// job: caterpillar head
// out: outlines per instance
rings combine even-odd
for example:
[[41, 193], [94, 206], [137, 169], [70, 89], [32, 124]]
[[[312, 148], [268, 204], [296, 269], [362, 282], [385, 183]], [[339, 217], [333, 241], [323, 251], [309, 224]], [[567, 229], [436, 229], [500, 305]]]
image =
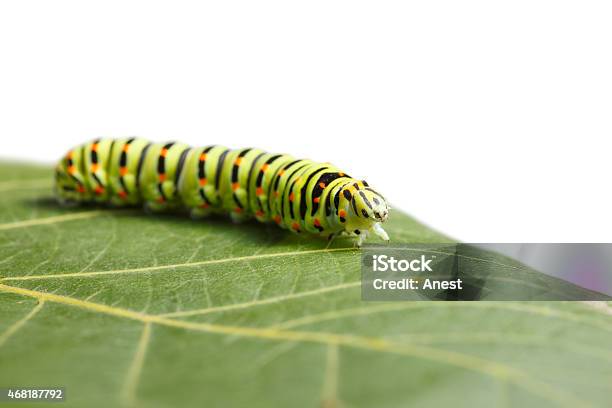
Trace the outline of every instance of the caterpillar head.
[[373, 190], [366, 187], [366, 188], [358, 191], [355, 195], [355, 205], [363, 217], [368, 218], [376, 222], [383, 222], [387, 221], [389, 212], [389, 207], [383, 196]]
[[359, 241], [359, 245], [366, 238], [369, 231], [373, 230], [375, 234], [387, 241], [389, 238], [382, 228], [380, 224], [388, 220], [389, 212], [389, 207], [384, 197], [374, 190], [370, 188], [365, 181], [359, 181], [343, 187], [339, 194], [341, 197], [339, 203], [339, 220], [344, 226], [346, 232], [353, 233], [360, 236]]

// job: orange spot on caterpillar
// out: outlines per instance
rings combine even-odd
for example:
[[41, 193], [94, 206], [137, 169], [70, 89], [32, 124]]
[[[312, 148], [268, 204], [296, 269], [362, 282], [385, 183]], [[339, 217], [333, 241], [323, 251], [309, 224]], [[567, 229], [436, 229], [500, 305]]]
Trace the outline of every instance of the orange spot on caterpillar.
[[207, 154], [205, 153], [201, 153], [199, 159], [199, 161], [205, 161], [207, 157]]
[[319, 187], [323, 189], [324, 187], [325, 189], [326, 185], [324, 182], [320, 182], [319, 185]]
[[320, 227], [321, 225], [319, 219], [315, 218], [314, 220], [314, 224], [316, 227]]
[[166, 174], [164, 173], [160, 173], [158, 176], [159, 182], [164, 182], [166, 179]]
[[262, 187], [258, 187], [256, 190], [256, 195], [259, 196], [263, 195], [264, 193], [264, 191]]
[[85, 193], [85, 191], [86, 191], [84, 186], [79, 184], [76, 188], [77, 192], [81, 193]]
[[320, 201], [320, 197], [315, 197], [313, 200], [314, 203], [319, 203]]
[[130, 145], [131, 144], [127, 144], [127, 143], [123, 146], [122, 151], [127, 153], [129, 151]]
[[299, 232], [300, 228], [300, 225], [296, 222], [295, 221], [292, 225], [292, 229], [296, 230], [295, 231]]
[[207, 184], [207, 180], [206, 178], [203, 178], [199, 179], [199, 185], [202, 186], [206, 186]]
[[73, 174], [76, 172], [76, 169], [74, 165], [72, 165], [68, 167], [68, 173]]
[[255, 215], [258, 217], [262, 217], [264, 216], [264, 212], [261, 210], [257, 210], [259, 211], [256, 211]]
[[262, 172], [264, 172], [268, 170], [269, 166], [266, 162], [263, 166], [262, 164], [261, 171]]
[[274, 194], [275, 197], [278, 197], [279, 196], [279, 192], [277, 191], [275, 191]]
[[128, 168], [126, 167], [120, 167], [120, 168], [119, 172], [121, 176], [125, 176], [128, 172]]
[[97, 152], [98, 148], [98, 144], [97, 143], [93, 143], [91, 147], [92, 151]]
[[289, 201], [292, 202], [294, 201], [295, 197], [294, 193], [292, 191], [291, 194], [289, 196]]
[[160, 156], [162, 157], [166, 157], [168, 152], [168, 149], [164, 148], [162, 148], [160, 152]]
[[97, 186], [94, 191], [95, 193], [99, 195], [103, 193], [106, 190], [101, 186]]
[[97, 172], [97, 171], [99, 167], [100, 166], [96, 163], [95, 163], [91, 165], [91, 172]]
[[237, 182], [233, 183], [232, 184], [232, 190], [235, 191], [240, 188], [240, 184]]
[[159, 203], [164, 203], [165, 201], [166, 200], [162, 197], [158, 197], [156, 201]]
[[122, 190], [118, 192], [118, 196], [123, 199], [126, 199], [127, 197], [127, 192], [123, 190]]
[[274, 218], [274, 221], [278, 224], [280, 224], [282, 220], [280, 215], [276, 215]]
[[337, 174], [341, 177], [344, 177], [345, 175], [345, 173], [341, 172], [340, 172]]
[[285, 170], [283, 169], [279, 171], [278, 176], [280, 177], [284, 175], [285, 174]]
[[346, 211], [344, 210], [340, 210], [338, 214], [341, 217], [345, 217], [346, 215]]
[[241, 164], [242, 158], [243, 157], [237, 157], [234, 162], [235, 165], [238, 166]]
[[209, 207], [210, 205], [207, 203], [203, 203], [199, 205], [199, 207], [205, 209]]
[[239, 213], [240, 213], [244, 210], [242, 208], [238, 207], [237, 206], [234, 210], [234, 212]]
[[66, 159], [72, 159], [73, 153], [74, 152], [70, 151], [66, 154]]

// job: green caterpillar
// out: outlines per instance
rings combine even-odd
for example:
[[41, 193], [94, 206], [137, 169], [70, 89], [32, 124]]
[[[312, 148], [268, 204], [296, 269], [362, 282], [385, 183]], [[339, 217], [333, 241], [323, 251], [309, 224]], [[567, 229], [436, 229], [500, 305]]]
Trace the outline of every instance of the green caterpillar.
[[354, 179], [330, 164], [315, 163], [309, 160], [297, 160], [288, 155], [272, 154], [253, 148], [231, 150], [222, 146], [193, 147], [180, 143], [153, 143], [141, 138], [99, 139], [79, 146], [69, 151], [55, 168], [55, 185], [56, 195], [61, 203], [80, 202], [103, 202], [118, 206], [143, 204], [148, 211], [160, 211], [183, 207], [189, 209], [194, 218], [204, 217], [213, 213], [229, 213], [235, 223], [254, 216], [260, 222], [273, 222], [296, 233], [307, 232], [327, 237], [331, 239], [339, 234], [348, 234], [357, 237], [357, 244], [361, 245], [371, 231], [386, 241], [389, 237], [380, 224], [388, 219], [389, 208], [385, 199], [365, 182]]

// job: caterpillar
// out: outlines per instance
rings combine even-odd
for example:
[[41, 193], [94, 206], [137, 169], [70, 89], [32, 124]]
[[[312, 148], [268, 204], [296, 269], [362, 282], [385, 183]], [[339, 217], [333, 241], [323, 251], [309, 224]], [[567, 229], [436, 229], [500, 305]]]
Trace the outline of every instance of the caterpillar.
[[147, 211], [156, 212], [181, 208], [187, 208], [193, 218], [202, 218], [215, 213], [227, 213], [235, 223], [253, 217], [261, 222], [272, 222], [295, 233], [307, 232], [332, 239], [341, 234], [354, 236], [359, 247], [371, 232], [388, 242], [389, 236], [380, 225], [388, 219], [389, 207], [384, 197], [373, 189], [364, 181], [354, 179], [331, 164], [299, 159], [283, 154], [271, 154], [255, 148], [232, 149], [222, 146], [192, 147], [179, 142], [156, 143], [136, 137], [119, 139], [101, 138], [70, 149], [55, 167], [55, 195], [62, 204], [83, 202], [106, 203], [115, 206], [132, 206], [142, 204]]

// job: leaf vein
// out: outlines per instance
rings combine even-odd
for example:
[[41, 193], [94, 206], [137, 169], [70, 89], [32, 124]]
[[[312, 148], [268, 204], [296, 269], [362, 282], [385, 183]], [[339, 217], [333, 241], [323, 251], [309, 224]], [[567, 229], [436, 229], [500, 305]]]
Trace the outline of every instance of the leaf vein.
[[137, 268], [114, 270], [70, 273], [20, 276], [6, 277], [1, 280], [6, 281], [41, 280], [48, 279], [80, 278], [101, 276], [108, 275], [117, 275], [135, 273], [145, 273], [170, 269], [220, 264], [235, 262], [250, 261], [280, 257], [301, 256], [321, 253], [338, 252], [344, 252], [357, 251], [351, 247], [349, 248], [319, 249], [300, 251], [292, 251], [234, 257], [201, 261], [166, 265], [161, 265]]
[[439, 363], [463, 368], [513, 383], [527, 391], [563, 406], [591, 406], [570, 393], [533, 378], [523, 371], [507, 365], [467, 354], [425, 346], [398, 344], [382, 338], [369, 337], [323, 332], [299, 331], [287, 331], [270, 328], [258, 328], [187, 322], [133, 311], [85, 301], [79, 299], [0, 284], [0, 291], [33, 297], [43, 301], [49, 301], [72, 306], [95, 312], [117, 316], [147, 323], [154, 323], [170, 327], [203, 332], [281, 341], [291, 341], [324, 344], [334, 344], [372, 351], [395, 354], [425, 359]]

